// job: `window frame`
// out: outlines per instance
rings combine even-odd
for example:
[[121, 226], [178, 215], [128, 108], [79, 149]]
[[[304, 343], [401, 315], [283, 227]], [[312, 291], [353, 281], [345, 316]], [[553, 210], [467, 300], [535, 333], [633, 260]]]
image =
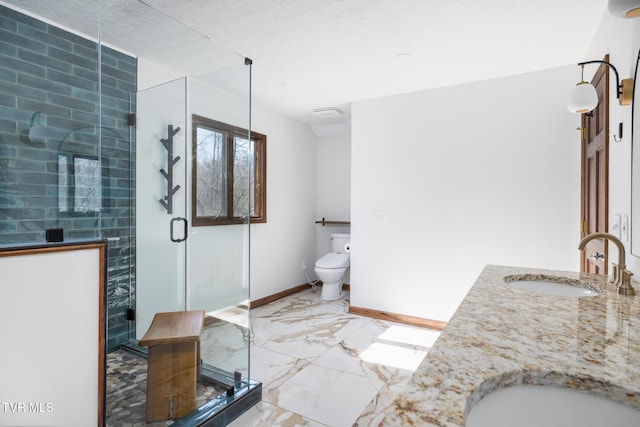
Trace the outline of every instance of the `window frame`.
[[[243, 224], [247, 222], [247, 217], [233, 217], [234, 210], [233, 205], [234, 161], [235, 157], [234, 148], [235, 137], [250, 139], [254, 142], [253, 173], [255, 181], [255, 203], [251, 202], [250, 206], [256, 214], [250, 216], [249, 223], [266, 223], [267, 219], [266, 175], [266, 147], [267, 139], [266, 135], [253, 131], [249, 132], [245, 129], [205, 117], [192, 114], [192, 137], [191, 216], [192, 226], [211, 226], [220, 225]], [[227, 134], [226, 151], [232, 155], [227, 155], [226, 164], [226, 185], [227, 215], [223, 217], [198, 216], [197, 212], [198, 182], [198, 160], [197, 156], [198, 150], [197, 132], [199, 127], [214, 130]]]

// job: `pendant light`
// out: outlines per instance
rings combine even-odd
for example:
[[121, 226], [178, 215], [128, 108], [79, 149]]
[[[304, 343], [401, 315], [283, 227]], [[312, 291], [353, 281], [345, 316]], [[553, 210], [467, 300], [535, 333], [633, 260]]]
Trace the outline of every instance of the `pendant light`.
[[633, 18], [640, 17], [640, 0], [608, 0], [608, 6], [609, 12], [614, 16], [628, 18]]
[[577, 64], [582, 67], [581, 74], [581, 80], [571, 92], [567, 104], [569, 111], [580, 114], [592, 111], [598, 105], [598, 97], [594, 86], [584, 80], [584, 66], [587, 64], [603, 64], [609, 67], [613, 72], [615, 76], [616, 89], [616, 96], [621, 106], [626, 106], [632, 104], [634, 80], [631, 78], [620, 80], [617, 69], [610, 62], [599, 60], [593, 60], [579, 63]]
[[598, 96], [595, 87], [588, 82], [584, 81], [584, 64], [582, 64], [581, 76], [581, 80], [571, 92], [567, 104], [569, 111], [578, 114], [587, 113], [593, 110], [598, 105]]

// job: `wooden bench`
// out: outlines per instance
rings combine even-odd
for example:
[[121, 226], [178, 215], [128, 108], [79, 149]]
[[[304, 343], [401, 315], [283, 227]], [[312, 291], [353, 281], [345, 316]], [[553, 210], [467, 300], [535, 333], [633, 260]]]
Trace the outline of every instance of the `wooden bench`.
[[178, 418], [188, 414], [196, 408], [196, 391], [199, 363], [199, 342], [204, 320], [204, 311], [200, 310], [189, 311], [157, 313], [144, 337], [139, 342], [139, 346], [149, 346], [147, 385], [146, 422]]

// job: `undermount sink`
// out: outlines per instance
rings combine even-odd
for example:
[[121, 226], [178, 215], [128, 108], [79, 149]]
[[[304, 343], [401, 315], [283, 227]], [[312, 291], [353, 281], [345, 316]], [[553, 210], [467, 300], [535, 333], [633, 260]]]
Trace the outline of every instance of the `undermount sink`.
[[518, 385], [493, 392], [484, 397], [472, 407], [466, 418], [466, 427], [537, 427], [541, 426], [550, 427], [600, 427], [605, 426], [628, 427], [635, 427], [640, 426], [640, 411], [620, 403], [583, 392], [569, 389], [551, 386]]
[[580, 297], [595, 296], [600, 295], [600, 291], [596, 286], [584, 281], [557, 276], [537, 275], [530, 275], [513, 275], [504, 277], [504, 281], [511, 286], [530, 291], [552, 295]]

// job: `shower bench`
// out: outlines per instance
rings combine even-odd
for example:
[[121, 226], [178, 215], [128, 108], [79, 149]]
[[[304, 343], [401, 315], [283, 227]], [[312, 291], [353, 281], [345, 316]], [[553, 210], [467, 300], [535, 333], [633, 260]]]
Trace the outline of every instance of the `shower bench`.
[[203, 328], [204, 316], [204, 310], [156, 313], [148, 331], [140, 341], [138, 345], [149, 347], [147, 382], [147, 394], [146, 421], [150, 422], [178, 418], [184, 416], [196, 408], [196, 388], [200, 357], [199, 352], [200, 336]]

